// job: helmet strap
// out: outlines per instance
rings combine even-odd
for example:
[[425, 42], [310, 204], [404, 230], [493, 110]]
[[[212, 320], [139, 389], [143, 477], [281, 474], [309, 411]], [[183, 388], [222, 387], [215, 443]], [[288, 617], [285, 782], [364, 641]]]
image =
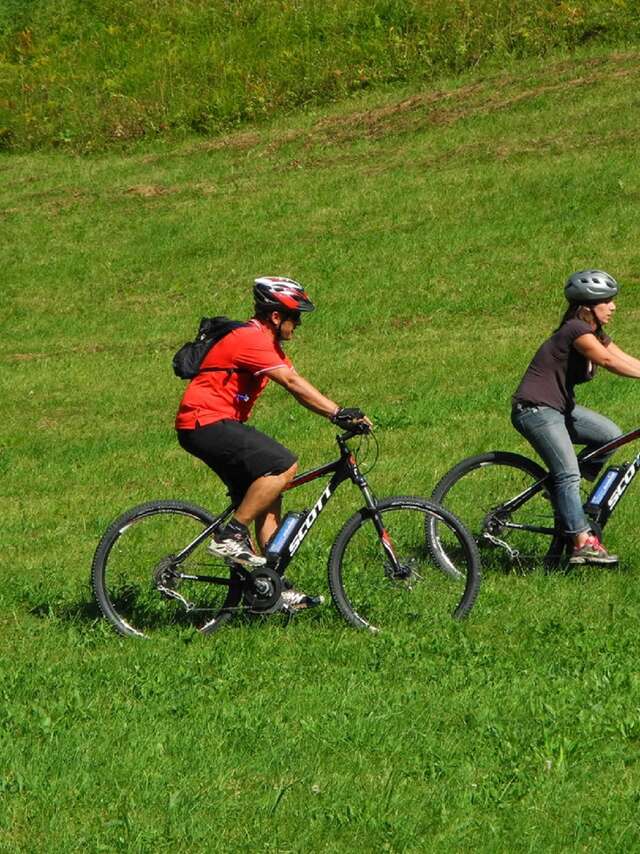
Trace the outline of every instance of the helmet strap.
[[284, 320], [281, 316], [279, 322], [277, 324], [272, 318], [273, 313], [277, 313], [281, 315], [281, 313], [278, 309], [274, 309], [269, 311], [263, 321], [267, 323], [272, 330], [275, 336], [278, 341], [282, 341], [281, 334], [281, 327]]

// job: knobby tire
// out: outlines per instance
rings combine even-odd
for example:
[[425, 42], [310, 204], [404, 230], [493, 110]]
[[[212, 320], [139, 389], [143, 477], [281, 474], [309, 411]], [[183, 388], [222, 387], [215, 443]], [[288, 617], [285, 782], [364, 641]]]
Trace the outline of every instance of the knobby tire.
[[[524, 456], [509, 452], [493, 451], [464, 459], [445, 474], [436, 486], [431, 496], [432, 500], [444, 506], [460, 518], [470, 532], [482, 556], [483, 566], [501, 568], [543, 563], [546, 567], [556, 567], [560, 561], [565, 547], [565, 539], [558, 529], [554, 536], [503, 527], [504, 521], [520, 524], [539, 525], [550, 528], [557, 528], [553, 507], [547, 490], [538, 493], [514, 513], [501, 516], [496, 509], [548, 473], [540, 465]], [[451, 572], [451, 560], [445, 542], [440, 540], [437, 520], [431, 520], [427, 529], [427, 536], [432, 554], [444, 572]], [[493, 535], [501, 544], [491, 540], [489, 535]]]
[[[182, 501], [163, 500], [145, 503], [128, 510], [109, 526], [99, 543], [92, 562], [91, 577], [93, 592], [103, 615], [122, 636], [144, 637], [168, 625], [189, 624], [204, 633], [212, 633], [231, 619], [241, 599], [241, 585], [234, 569], [206, 552], [206, 540], [177, 567], [171, 558], [183, 549], [217, 518], [200, 506]], [[168, 597], [158, 590], [156, 582], [159, 573], [169, 580], [169, 586], [178, 591], [194, 608], [188, 612], [180, 601]], [[219, 577], [228, 581], [226, 585], [217, 585], [174, 578], [173, 569], [181, 572]]]
[[[370, 511], [364, 507], [346, 522], [333, 544], [328, 563], [328, 579], [332, 598], [338, 610], [351, 626], [372, 631], [397, 627], [401, 624], [410, 624], [413, 629], [446, 613], [458, 619], [467, 615], [475, 602], [480, 586], [480, 560], [474, 541], [462, 524], [453, 514], [430, 501], [410, 496], [398, 496], [379, 501], [376, 506], [395, 553], [401, 563], [401, 571], [394, 570], [376, 529]], [[437, 520], [443, 531], [447, 530], [447, 540], [456, 562], [456, 575], [443, 573], [431, 554], [426, 539], [426, 526], [430, 519]]]

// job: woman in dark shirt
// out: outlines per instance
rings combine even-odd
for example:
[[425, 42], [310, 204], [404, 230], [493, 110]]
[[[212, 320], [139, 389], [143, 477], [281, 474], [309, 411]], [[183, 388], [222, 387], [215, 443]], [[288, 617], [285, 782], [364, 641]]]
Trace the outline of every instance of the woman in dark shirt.
[[[583, 511], [580, 490], [580, 468], [573, 444], [585, 444], [584, 454], [596, 447], [621, 435], [620, 429], [609, 419], [575, 403], [574, 386], [592, 380], [597, 365], [622, 376], [640, 378], [640, 361], [622, 351], [603, 330], [616, 308], [614, 298], [620, 289], [617, 283], [608, 273], [597, 270], [575, 272], [566, 282], [565, 293], [569, 306], [557, 330], [538, 349], [513, 397], [512, 424], [530, 443], [547, 465], [552, 477], [554, 507], [566, 534], [574, 544], [569, 563], [613, 564], [617, 562], [617, 556], [609, 554], [591, 530]], [[583, 475], [594, 478], [607, 457], [603, 457], [583, 467]]]

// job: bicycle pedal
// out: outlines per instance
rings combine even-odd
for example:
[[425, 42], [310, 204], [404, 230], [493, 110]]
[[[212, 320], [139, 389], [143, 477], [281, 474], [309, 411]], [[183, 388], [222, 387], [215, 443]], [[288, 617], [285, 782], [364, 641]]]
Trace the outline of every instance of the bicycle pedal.
[[284, 617], [285, 621], [285, 625], [287, 626], [295, 619], [298, 614], [298, 610], [292, 607], [285, 603], [281, 603], [280, 607], [277, 613], [279, 613]]
[[279, 611], [287, 616], [292, 617], [296, 615], [298, 611], [294, 608], [287, 604], [282, 602], [279, 607]]

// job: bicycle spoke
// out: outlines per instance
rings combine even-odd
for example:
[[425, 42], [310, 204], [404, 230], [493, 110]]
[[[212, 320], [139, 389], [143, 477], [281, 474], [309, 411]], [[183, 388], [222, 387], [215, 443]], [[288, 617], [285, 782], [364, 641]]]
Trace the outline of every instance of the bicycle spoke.
[[372, 519], [364, 517], [354, 517], [345, 527], [336, 541], [330, 563], [330, 585], [337, 607], [352, 625], [372, 629], [390, 628], [420, 622], [427, 624], [444, 615], [461, 616], [471, 608], [476, 595], [479, 578], [476, 568], [474, 547], [454, 525], [439, 516], [452, 553], [456, 551], [457, 573], [450, 575], [443, 573], [430, 553], [426, 542], [426, 522], [434, 512], [424, 503], [402, 504], [400, 499], [380, 503], [380, 512], [395, 558], [395, 563], [383, 547]]
[[[472, 534], [481, 552], [483, 567], [503, 570], [515, 567], [522, 569], [537, 565], [541, 565], [554, 539], [553, 535], [533, 531], [529, 528], [546, 528], [553, 532], [555, 528], [554, 509], [547, 489], [543, 489], [529, 499], [520, 507], [511, 511], [505, 510], [503, 505], [536, 483], [543, 474], [539, 467], [525, 459], [526, 464], [518, 465], [513, 462], [523, 459], [513, 455], [494, 453], [495, 460], [488, 461], [483, 457], [463, 462], [442, 479], [434, 491], [434, 499], [440, 502], [459, 517]], [[447, 570], [447, 548], [438, 549], [437, 542], [434, 551], [439, 552], [443, 569]], [[437, 538], [438, 526], [433, 526], [429, 539]]]
[[[194, 541], [211, 520], [206, 511], [176, 502], [159, 502], [137, 508], [112, 525], [98, 548], [93, 569], [94, 590], [104, 614], [122, 634], [142, 636], [176, 623], [199, 624], [207, 622], [227, 605], [234, 605], [237, 585], [233, 569], [217, 558], [207, 556], [205, 540], [177, 566], [174, 556]], [[219, 584], [183, 577], [197, 575], [201, 571], [224, 582]]]

